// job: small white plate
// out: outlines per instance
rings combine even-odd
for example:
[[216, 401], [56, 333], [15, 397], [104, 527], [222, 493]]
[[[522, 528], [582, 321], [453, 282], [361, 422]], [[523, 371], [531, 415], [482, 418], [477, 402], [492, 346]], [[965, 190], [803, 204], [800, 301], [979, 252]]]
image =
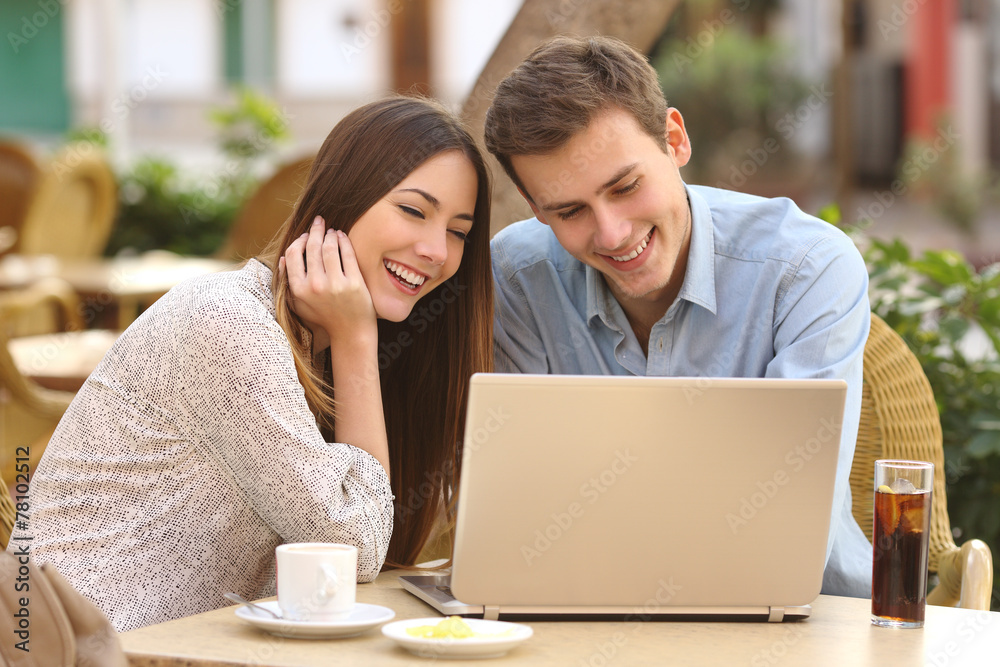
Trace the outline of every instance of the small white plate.
[[[382, 606], [362, 603], [356, 603], [350, 615], [344, 619], [326, 622], [300, 621], [285, 619], [278, 620], [253, 610], [245, 605], [239, 606], [235, 611], [236, 615], [243, 620], [272, 634], [284, 637], [317, 639], [350, 637], [358, 635], [382, 623], [392, 620], [396, 614], [393, 610]], [[277, 600], [255, 603], [280, 614]]]
[[407, 633], [407, 628], [428, 625], [434, 626], [443, 621], [442, 617], [399, 620], [382, 627], [382, 633], [404, 648], [418, 656], [434, 658], [489, 658], [502, 656], [516, 646], [532, 636], [533, 630], [528, 626], [509, 622], [474, 619], [463, 619], [475, 633], [489, 636], [479, 636], [457, 639], [448, 638], [436, 639], [415, 637]]

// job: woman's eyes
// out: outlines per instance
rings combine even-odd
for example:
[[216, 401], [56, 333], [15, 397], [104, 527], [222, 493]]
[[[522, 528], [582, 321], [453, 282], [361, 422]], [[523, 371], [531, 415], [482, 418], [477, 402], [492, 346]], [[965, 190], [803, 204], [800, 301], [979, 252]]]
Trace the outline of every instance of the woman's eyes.
[[425, 218], [423, 212], [416, 208], [410, 206], [404, 205], [398, 205], [398, 208], [405, 213], [414, 217], [421, 219]]
[[[400, 210], [408, 215], [422, 220], [426, 219], [424, 213], [419, 209], [408, 205], [398, 204], [397, 206]], [[449, 229], [448, 232], [464, 243], [468, 243], [469, 239], [469, 233], [459, 229]]]

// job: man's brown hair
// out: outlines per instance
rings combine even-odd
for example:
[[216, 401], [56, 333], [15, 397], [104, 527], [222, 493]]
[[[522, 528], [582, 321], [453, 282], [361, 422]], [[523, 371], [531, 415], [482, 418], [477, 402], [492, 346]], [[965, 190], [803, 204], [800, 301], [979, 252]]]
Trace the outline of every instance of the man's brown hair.
[[583, 38], [560, 36], [547, 41], [539, 46], [499, 84], [485, 120], [485, 144], [517, 186], [524, 189], [511, 164], [511, 157], [517, 155], [544, 155], [559, 149], [576, 134], [587, 127], [596, 115], [612, 107], [618, 107], [630, 113], [649, 136], [666, 152], [665, 127], [668, 108], [656, 72], [641, 53], [621, 40], [599, 36]]

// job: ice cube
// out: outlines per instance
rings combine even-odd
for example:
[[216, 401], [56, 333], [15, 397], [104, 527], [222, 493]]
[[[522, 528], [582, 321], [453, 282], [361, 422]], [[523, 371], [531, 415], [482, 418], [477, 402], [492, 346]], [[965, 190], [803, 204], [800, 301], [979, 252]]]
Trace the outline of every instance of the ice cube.
[[899, 507], [900, 513], [899, 525], [901, 530], [905, 532], [923, 532], [927, 513], [931, 511], [929, 500], [929, 494], [921, 493], [912, 497], [901, 503]]
[[913, 494], [917, 492], [917, 490], [913, 483], [909, 480], [904, 478], [896, 478], [891, 484], [892, 491], [897, 494]]

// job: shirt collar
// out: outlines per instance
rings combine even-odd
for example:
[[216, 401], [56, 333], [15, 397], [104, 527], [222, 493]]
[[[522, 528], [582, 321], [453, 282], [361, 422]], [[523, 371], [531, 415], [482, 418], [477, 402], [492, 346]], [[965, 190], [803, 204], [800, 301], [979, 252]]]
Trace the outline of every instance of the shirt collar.
[[685, 185], [692, 214], [692, 234], [684, 282], [679, 293], [679, 297], [703, 307], [715, 315], [717, 311], [715, 275], [715, 259], [714, 226], [711, 210], [705, 199]]
[[[692, 217], [692, 231], [685, 277], [678, 297], [701, 306], [715, 314], [717, 309], [715, 279], [715, 262], [714, 233], [711, 209], [703, 198], [685, 185]], [[592, 322], [598, 316], [610, 328], [620, 330], [623, 313], [600, 272], [589, 265], [585, 265], [587, 300], [587, 319]]]

